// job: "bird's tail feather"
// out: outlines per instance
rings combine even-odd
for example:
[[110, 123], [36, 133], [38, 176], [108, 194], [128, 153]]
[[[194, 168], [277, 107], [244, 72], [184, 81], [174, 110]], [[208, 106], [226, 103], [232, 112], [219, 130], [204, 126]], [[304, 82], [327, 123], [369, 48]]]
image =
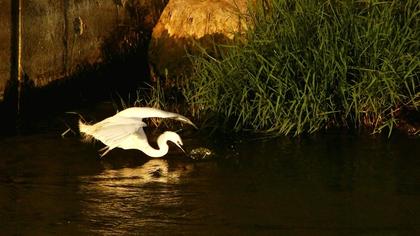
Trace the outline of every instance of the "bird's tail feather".
[[192, 121], [185, 117], [181, 115], [178, 115], [173, 118], [176, 120], [178, 120], [186, 123], [189, 124], [195, 128], [198, 129], [198, 128]]
[[83, 122], [82, 120], [79, 120], [79, 131], [83, 139], [83, 140], [88, 142], [93, 140], [93, 136], [91, 134], [91, 130], [92, 126], [84, 123]]

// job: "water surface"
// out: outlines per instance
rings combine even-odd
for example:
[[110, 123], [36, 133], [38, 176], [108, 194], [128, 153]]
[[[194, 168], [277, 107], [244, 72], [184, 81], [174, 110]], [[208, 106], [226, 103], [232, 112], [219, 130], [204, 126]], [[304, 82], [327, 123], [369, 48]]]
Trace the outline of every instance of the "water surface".
[[366, 135], [329, 134], [299, 139], [248, 140], [230, 141], [225, 137], [185, 137], [184, 143], [187, 150], [203, 145], [216, 150], [215, 160], [200, 162], [192, 161], [178, 152], [172, 152], [164, 159], [151, 159], [137, 151], [114, 150], [100, 160], [97, 150], [102, 147], [100, 143], [90, 144], [82, 143], [77, 136], [70, 135], [66, 138], [61, 138], [60, 134], [64, 129], [33, 133], [0, 139], [0, 235], [223, 235], [418, 235], [420, 228], [420, 138], [394, 135], [391, 139]]

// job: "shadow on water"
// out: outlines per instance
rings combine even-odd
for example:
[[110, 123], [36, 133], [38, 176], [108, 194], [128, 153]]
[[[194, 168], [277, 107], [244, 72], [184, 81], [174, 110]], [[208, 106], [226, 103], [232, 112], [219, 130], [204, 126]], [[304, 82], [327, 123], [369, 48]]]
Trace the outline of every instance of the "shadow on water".
[[0, 139], [0, 232], [5, 235], [145, 235], [181, 234], [254, 235], [414, 235], [420, 231], [420, 147], [418, 138], [396, 135], [390, 139], [379, 137], [360, 135], [327, 134], [299, 140], [284, 138], [256, 142], [251, 140], [229, 141], [224, 137], [184, 137], [184, 144], [188, 150], [202, 145], [214, 148], [216, 155], [215, 160], [199, 162], [192, 161], [178, 152], [173, 152], [163, 159], [150, 159], [136, 151], [115, 150], [100, 160], [97, 151], [102, 144], [83, 144], [77, 136], [60, 137], [62, 130], [49, 131]]

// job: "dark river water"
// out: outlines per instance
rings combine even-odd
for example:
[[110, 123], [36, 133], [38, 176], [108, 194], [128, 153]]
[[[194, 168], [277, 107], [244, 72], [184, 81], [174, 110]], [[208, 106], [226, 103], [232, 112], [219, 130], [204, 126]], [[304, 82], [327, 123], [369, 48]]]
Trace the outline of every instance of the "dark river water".
[[281, 138], [268, 140], [233, 140], [222, 137], [184, 137], [184, 146], [188, 150], [201, 146], [212, 148], [216, 153], [213, 161], [193, 161], [177, 151], [169, 153], [164, 159], [151, 159], [137, 151], [114, 150], [101, 159], [98, 154], [101, 144], [83, 143], [77, 135], [59, 136], [66, 129], [48, 131], [0, 138], [0, 235], [420, 235], [420, 138], [394, 135], [390, 138], [366, 135], [336, 134], [327, 134], [298, 139]]

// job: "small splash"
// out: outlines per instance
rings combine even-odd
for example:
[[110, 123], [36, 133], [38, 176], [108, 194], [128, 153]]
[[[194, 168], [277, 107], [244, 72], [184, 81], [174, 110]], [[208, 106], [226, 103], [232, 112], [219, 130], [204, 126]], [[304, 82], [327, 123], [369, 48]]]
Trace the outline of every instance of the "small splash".
[[199, 148], [192, 149], [189, 154], [188, 156], [192, 159], [197, 161], [208, 160], [212, 159], [215, 157], [215, 153], [211, 150], [209, 148], [201, 147], [197, 147]]

